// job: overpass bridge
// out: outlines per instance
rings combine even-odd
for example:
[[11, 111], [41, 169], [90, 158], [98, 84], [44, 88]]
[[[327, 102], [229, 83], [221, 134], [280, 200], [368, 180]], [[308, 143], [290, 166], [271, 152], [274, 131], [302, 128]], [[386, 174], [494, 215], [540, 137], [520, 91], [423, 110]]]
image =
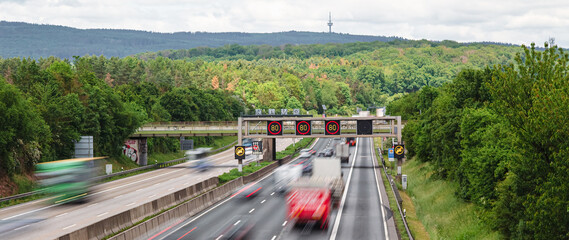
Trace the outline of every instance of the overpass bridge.
[[[146, 124], [138, 129], [130, 138], [138, 140], [140, 165], [147, 165], [147, 137], [181, 137], [204, 136], [238, 136], [238, 145], [242, 145], [242, 138], [261, 138], [264, 142], [264, 159], [275, 160], [275, 154], [274, 147], [276, 138], [302, 138], [306, 137], [325, 138], [352, 137], [395, 137], [401, 142], [401, 134], [402, 124], [400, 116], [372, 117], [311, 117], [304, 115], [262, 115], [258, 116], [251, 116], [239, 117], [237, 121], [184, 122], [158, 122]], [[239, 167], [243, 163], [239, 160]]]

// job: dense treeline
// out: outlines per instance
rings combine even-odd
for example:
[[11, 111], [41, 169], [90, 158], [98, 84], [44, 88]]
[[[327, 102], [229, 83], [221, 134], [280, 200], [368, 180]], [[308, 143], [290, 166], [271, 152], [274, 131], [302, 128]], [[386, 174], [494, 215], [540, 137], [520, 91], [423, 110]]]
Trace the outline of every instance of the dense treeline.
[[460, 72], [453, 82], [439, 88], [425, 87], [394, 102], [388, 106], [388, 112], [395, 115], [400, 114], [409, 120], [403, 132], [406, 145], [410, 157], [416, 156], [418, 160], [433, 163], [437, 172], [436, 176], [458, 182], [457, 195], [480, 206], [483, 218], [508, 238], [521, 239], [569, 239], [569, 140], [569, 55], [559, 48], [545, 45], [545, 51], [537, 51], [532, 43], [531, 48], [523, 48], [524, 52], [515, 58], [515, 64], [499, 64], [480, 70], [468, 69]]
[[[72, 157], [74, 141], [81, 135], [95, 136], [95, 155], [118, 155], [125, 138], [147, 121], [206, 121], [233, 120], [242, 113], [257, 108], [298, 108], [316, 115], [323, 112], [322, 105], [327, 106], [326, 113], [348, 115], [355, 113], [356, 107], [380, 106], [405, 93], [414, 92], [425, 86], [439, 86], [448, 81], [463, 68], [480, 68], [487, 64], [506, 64], [519, 48], [489, 45], [474, 45], [466, 46], [449, 42], [439, 44], [421, 41], [382, 45], [377, 43], [333, 45], [288, 46], [284, 48], [285, 56], [250, 60], [230, 60], [225, 57], [206, 61], [201, 58], [172, 59], [162, 56], [141, 55], [140, 57], [111, 58], [90, 56], [61, 59], [54, 57], [35, 59], [19, 58], [0, 59], [0, 78], [2, 95], [1, 116], [3, 124], [0, 129], [0, 164], [5, 173], [28, 171], [34, 163]], [[169, 141], [155, 140], [156, 149], [168, 149]], [[289, 56], [289, 52], [304, 51], [307, 55]], [[230, 45], [216, 51], [242, 47]], [[326, 49], [336, 49], [337, 53], [326, 53]]]
[[[113, 84], [112, 79], [97, 77], [89, 58], [75, 58], [73, 62], [51, 58], [38, 60], [24, 59], [10, 59], [0, 61], [0, 67], [3, 73], [0, 78], [0, 174], [26, 173], [32, 170], [35, 163], [70, 158], [74, 152], [73, 140], [78, 140], [81, 135], [94, 135], [94, 151], [96, 156], [116, 156], [121, 154], [121, 148], [126, 138], [145, 122], [154, 121], [233, 120], [244, 110], [244, 103], [225, 91], [170, 86], [167, 90], [161, 89], [153, 82], [134, 82], [118, 86]], [[163, 141], [157, 139], [156, 144], [165, 145]]]

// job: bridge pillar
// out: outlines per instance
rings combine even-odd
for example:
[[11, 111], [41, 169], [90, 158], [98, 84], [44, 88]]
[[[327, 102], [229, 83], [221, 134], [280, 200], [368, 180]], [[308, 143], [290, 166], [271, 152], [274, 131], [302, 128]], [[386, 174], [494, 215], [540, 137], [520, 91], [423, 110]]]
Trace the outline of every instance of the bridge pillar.
[[147, 164], [148, 156], [147, 152], [148, 152], [147, 142], [147, 138], [145, 137], [141, 138], [139, 138], [139, 149], [140, 153], [139, 158], [139, 165], [142, 166], [146, 166]]
[[274, 144], [275, 140], [275, 138], [264, 138], [263, 140], [262, 138], [263, 152], [263, 160], [266, 161], [274, 161], [276, 158], [276, 152], [275, 154], [276, 145]]

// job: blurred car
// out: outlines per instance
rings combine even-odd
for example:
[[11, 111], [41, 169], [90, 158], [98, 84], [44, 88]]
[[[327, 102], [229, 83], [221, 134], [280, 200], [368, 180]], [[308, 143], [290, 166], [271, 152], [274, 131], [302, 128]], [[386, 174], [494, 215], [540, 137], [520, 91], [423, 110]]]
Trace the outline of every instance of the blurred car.
[[308, 175], [312, 174], [312, 168], [313, 170], [312, 161], [306, 161], [302, 163], [303, 171], [302, 169], [303, 174], [308, 174]]
[[332, 157], [334, 154], [334, 150], [332, 148], [329, 148], [325, 149], [320, 152], [319, 152], [318, 156], [321, 157]]
[[346, 143], [350, 145], [348, 146], [355, 146], [356, 142], [356, 139], [352, 137], [348, 137], [347, 139], [346, 137]]
[[209, 159], [199, 159], [194, 162], [192, 167], [196, 168], [199, 172], [203, 172], [209, 170], [213, 165], [207, 160]]
[[230, 218], [222, 228], [217, 231], [212, 235], [210, 239], [223, 240], [243, 240], [252, 239], [252, 235], [254, 231], [254, 228], [256, 224], [254, 219], [252, 217], [245, 215], [237, 215], [239, 216], [234, 216]]
[[255, 182], [248, 184], [234, 193], [233, 196], [240, 199], [244, 199], [245, 200], [254, 198], [262, 193], [263, 189], [263, 187], [258, 182]]
[[302, 158], [305, 158], [310, 157], [310, 156], [315, 154], [316, 152], [315, 150], [311, 149], [303, 149], [300, 152], [300, 156], [298, 157]]

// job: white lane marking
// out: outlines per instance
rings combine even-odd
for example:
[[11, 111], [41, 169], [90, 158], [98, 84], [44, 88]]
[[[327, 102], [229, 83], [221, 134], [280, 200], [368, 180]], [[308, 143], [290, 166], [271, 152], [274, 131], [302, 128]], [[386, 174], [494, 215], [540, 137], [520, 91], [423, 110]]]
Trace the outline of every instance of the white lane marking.
[[89, 207], [94, 206], [98, 204], [99, 203], [95, 203], [88, 206]]
[[2, 219], [3, 220], [7, 220], [18, 217], [24, 215], [35, 212], [50, 208], [51, 207], [60, 205], [62, 204], [55, 204], [57, 205], [52, 205], [41, 208], [26, 212], [19, 214], [9, 217]]
[[360, 141], [358, 137], [356, 140], [356, 150], [354, 154], [354, 158], [352, 159], [352, 163], [348, 177], [348, 178], [344, 191], [341, 201], [340, 207], [338, 211], [332, 231], [330, 238], [330, 240], [335, 240], [339, 227], [340, 221], [345, 203], [348, 191], [350, 184], [353, 171], [357, 156], [357, 152], [359, 148], [359, 143]]
[[176, 188], [171, 188], [167, 190], [170, 191]]
[[19, 228], [14, 229], [14, 231], [20, 230], [29, 226], [31, 226], [29, 224], [21, 227], [17, 227]]
[[262, 204], [267, 200], [262, 200], [261, 203]]
[[155, 186], [160, 185], [160, 183], [157, 183], [152, 186]]
[[275, 240], [277, 236], [275, 234], [271, 239], [271, 240]]
[[222, 238], [223, 236], [224, 235], [221, 235], [217, 238], [215, 239], [218, 240]]
[[271, 196], [275, 194], [275, 192], [273, 192], [270, 194]]
[[[210, 208], [204, 212], [197, 216], [191, 220], [187, 222], [173, 231], [171, 232], [176, 232], [180, 230], [182, 228], [190, 224], [198, 219], [204, 215], [215, 209], [221, 205], [234, 198], [234, 196], [226, 199], [213, 207]], [[268, 174], [254, 183], [255, 184], [261, 181], [262, 181], [273, 174], [275, 172], [270, 172], [272, 173]], [[168, 236], [168, 235], [161, 238], [159, 239], [161, 240]], [[220, 237], [222, 237], [221, 235]]]
[[109, 213], [108, 212], [104, 212], [104, 213], [97, 215], [97, 217], [100, 217], [105, 215]]
[[183, 170], [185, 169], [180, 169], [170, 172], [169, 172], [152, 177], [143, 179], [138, 181], [133, 182], [123, 185], [108, 189], [98, 192], [91, 194], [94, 195], [99, 194], [121, 188], [135, 184], [145, 181], [160, 177], [178, 172]]
[[56, 218], [67, 215], [69, 213], [68, 212], [61, 214], [54, 217]]
[[238, 220], [237, 222], [233, 224], [234, 226], [240, 223], [241, 221], [242, 220]]
[[131, 206], [137, 203], [135, 202], [133, 202], [124, 206]]
[[256, 209], [254, 208], [250, 210], [249, 213], [251, 213]]
[[144, 190], [144, 188], [142, 188], [137, 190], [134, 192], [138, 192]]
[[197, 179], [197, 180], [201, 180], [203, 178], [200, 177], [198, 178]]
[[72, 224], [72, 225], [66, 227], [61, 230], [67, 230], [65, 229], [71, 228], [75, 226], [76, 226], [76, 224]]
[[284, 221], [282, 225], [284, 227], [287, 223], [289, 221]]
[[122, 195], [120, 195], [115, 197], [112, 199], [116, 199], [122, 197]]
[[147, 198], [151, 198], [156, 196], [156, 194], [154, 194], [150, 196]]
[[375, 167], [377, 163], [378, 165], [375, 155], [375, 151], [373, 151], [374, 147], [373, 146], [373, 141], [371, 142], [372, 146], [370, 149], [370, 153], [372, 157], [371, 157], [374, 174], [379, 197], [380, 201], [380, 205], [382, 216], [384, 223], [383, 222], [384, 227], [385, 239], [389, 239], [388, 235], [386, 218], [385, 215], [383, 202], [380, 189], [379, 181], [377, 175], [376, 169]]

